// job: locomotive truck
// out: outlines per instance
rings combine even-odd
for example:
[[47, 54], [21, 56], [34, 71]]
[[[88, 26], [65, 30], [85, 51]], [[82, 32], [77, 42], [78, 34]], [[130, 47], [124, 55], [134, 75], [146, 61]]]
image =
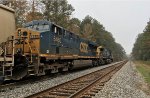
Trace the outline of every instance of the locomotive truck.
[[69, 31], [51, 22], [44, 20], [35, 20], [28, 23], [26, 23], [24, 28], [18, 28], [15, 33], [15, 35], [8, 38], [6, 42], [4, 42], [0, 45], [1, 49], [0, 66], [0, 78], [2, 81], [9, 80], [19, 80], [25, 77], [32, 76], [37, 76], [44, 75], [48, 73], [53, 73], [66, 71], [85, 66], [96, 66], [104, 64], [110, 63], [114, 60], [113, 59], [111, 52], [107, 49], [101, 46], [98, 46], [96, 43], [80, 37], [72, 32]]

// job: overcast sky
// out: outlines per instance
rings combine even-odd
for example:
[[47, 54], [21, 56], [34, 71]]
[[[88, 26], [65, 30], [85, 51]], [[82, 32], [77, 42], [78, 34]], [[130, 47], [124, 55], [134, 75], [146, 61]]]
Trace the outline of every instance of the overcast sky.
[[73, 17], [76, 17], [80, 19], [81, 20], [87, 15], [89, 15], [98, 20], [104, 26], [106, 30], [112, 33], [114, 38], [115, 38], [117, 43], [120, 43], [128, 54], [131, 53], [132, 49], [138, 34], [141, 33], [142, 33], [150, 18], [150, 0], [68, 0], [69, 3], [75, 8], [75, 12], [73, 13]]

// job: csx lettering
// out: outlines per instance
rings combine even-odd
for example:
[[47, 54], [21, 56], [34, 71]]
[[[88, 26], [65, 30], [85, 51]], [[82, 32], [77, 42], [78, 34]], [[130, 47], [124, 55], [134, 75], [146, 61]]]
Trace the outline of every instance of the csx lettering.
[[84, 52], [87, 53], [88, 51], [88, 45], [85, 43], [81, 42], [80, 45], [80, 52]]

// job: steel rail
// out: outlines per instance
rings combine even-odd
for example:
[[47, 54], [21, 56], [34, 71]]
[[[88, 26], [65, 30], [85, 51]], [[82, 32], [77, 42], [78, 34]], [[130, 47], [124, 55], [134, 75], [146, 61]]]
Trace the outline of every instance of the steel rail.
[[[108, 81], [109, 79], [110, 81], [110, 75], [111, 75], [115, 72], [113, 71], [118, 71], [122, 66], [117, 67], [119, 66], [116, 67], [109, 72], [105, 74], [101, 77], [97, 79], [85, 87], [80, 90], [74, 94], [68, 97], [71, 98], [81, 98], [79, 97], [83, 98], [81, 97], [88, 98], [89, 97], [90, 98], [96, 94], [92, 94], [88, 93], [89, 89], [93, 88], [95, 85], [99, 84], [100, 85], [104, 85], [104, 83]], [[97, 89], [99, 90], [95, 91], [96, 93], [101, 89]], [[104, 78], [105, 81], [103, 81]], [[123, 65], [122, 63], [121, 65]]]
[[[91, 73], [85, 75], [72, 80], [66, 82], [61, 84], [45, 90], [40, 92], [26, 97], [27, 98], [41, 98], [45, 97], [52, 98], [73, 98], [79, 94], [80, 92], [80, 95], [82, 90], [82, 92], [86, 90], [87, 90], [88, 86], [89, 87], [98, 81], [102, 79], [106, 76], [108, 76], [108, 74], [113, 72], [113, 70], [115, 70], [118, 66], [122, 65], [126, 63], [126, 61], [123, 61], [116, 63], [111, 66], [101, 69]], [[116, 67], [114, 67], [115, 65]], [[76, 98], [78, 98], [77, 96]]]

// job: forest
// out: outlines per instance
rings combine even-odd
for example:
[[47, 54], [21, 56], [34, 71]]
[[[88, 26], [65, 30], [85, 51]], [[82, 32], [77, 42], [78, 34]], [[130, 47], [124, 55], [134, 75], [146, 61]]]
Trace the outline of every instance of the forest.
[[[85, 16], [85, 18], [81, 20], [77, 18], [73, 17], [73, 12], [75, 11], [74, 7], [70, 4], [69, 4], [67, 0], [0, 0], [0, 3], [5, 5], [10, 6], [15, 10], [16, 22], [16, 27], [23, 27], [23, 25], [27, 22], [34, 20], [48, 20], [67, 29], [68, 30], [82, 37], [93, 41], [97, 43], [97, 44], [107, 48], [112, 51], [113, 56], [115, 61], [124, 60], [122, 59], [126, 58], [126, 54], [124, 49], [120, 44], [116, 42], [111, 32], [107, 31], [103, 25], [97, 20], [89, 15]], [[135, 51], [138, 48], [134, 48]], [[143, 36], [141, 35], [140, 35], [138, 36]], [[134, 53], [132, 54], [137, 54], [135, 53]]]
[[134, 59], [139, 60], [147, 61], [150, 60], [150, 21], [148, 22], [147, 23], [147, 24], [144, 30], [143, 29], [143, 33], [141, 33], [138, 35], [135, 43], [132, 51], [132, 55]]

